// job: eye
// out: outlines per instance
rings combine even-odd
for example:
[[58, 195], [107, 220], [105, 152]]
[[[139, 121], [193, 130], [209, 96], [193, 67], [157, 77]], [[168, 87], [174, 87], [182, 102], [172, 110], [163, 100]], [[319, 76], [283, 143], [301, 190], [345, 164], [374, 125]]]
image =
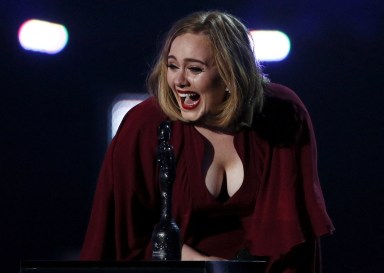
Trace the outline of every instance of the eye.
[[193, 66], [194, 67], [189, 67], [189, 69], [192, 73], [197, 74], [201, 73], [202, 71], [203, 73], [203, 69], [202, 68]]
[[174, 70], [178, 68], [175, 64], [167, 64], [167, 67], [172, 70]]

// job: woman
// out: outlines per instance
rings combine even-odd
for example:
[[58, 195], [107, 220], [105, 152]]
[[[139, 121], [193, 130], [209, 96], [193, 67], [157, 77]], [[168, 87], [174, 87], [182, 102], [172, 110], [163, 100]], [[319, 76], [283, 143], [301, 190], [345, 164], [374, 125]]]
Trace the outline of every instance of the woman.
[[176, 22], [167, 35], [163, 48], [148, 78], [148, 86], [152, 96], [128, 112], [107, 152], [100, 175], [89, 225], [81, 255], [84, 260], [112, 259], [117, 260], [151, 260], [151, 234], [155, 224], [159, 221], [160, 199], [156, 161], [157, 131], [159, 124], [168, 119], [172, 121], [172, 130], [170, 142], [173, 147], [176, 160], [176, 175], [173, 187], [173, 216], [180, 229], [182, 242], [182, 260], [219, 260], [236, 259], [240, 253], [247, 253], [247, 257], [269, 256], [268, 272], [317, 272], [319, 268], [319, 237], [333, 232], [333, 225], [327, 214], [317, 174], [316, 143], [310, 118], [304, 105], [294, 92], [285, 86], [272, 83], [264, 76], [254, 56], [246, 27], [235, 17], [226, 13], [214, 11], [194, 13]]

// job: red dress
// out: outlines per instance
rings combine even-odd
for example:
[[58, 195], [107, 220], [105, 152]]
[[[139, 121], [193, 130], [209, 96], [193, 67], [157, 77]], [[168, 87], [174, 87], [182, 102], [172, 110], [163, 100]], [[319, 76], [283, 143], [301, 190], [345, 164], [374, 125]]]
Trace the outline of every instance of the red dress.
[[[253, 256], [270, 256], [269, 272], [317, 272], [317, 240], [320, 236], [332, 233], [334, 228], [326, 210], [317, 172], [316, 142], [310, 118], [304, 105], [293, 91], [281, 85], [270, 84], [266, 93], [266, 100], [263, 114], [256, 114], [252, 126], [243, 128], [234, 135], [234, 144], [244, 166], [244, 179], [240, 188], [232, 197], [222, 200], [213, 197], [206, 188], [202, 165], [207, 141], [191, 124], [176, 121], [172, 122], [171, 144], [174, 148], [176, 160], [176, 177], [173, 188], [173, 215], [180, 229], [183, 242], [205, 254], [232, 259], [240, 249], [247, 248]], [[151, 233], [160, 216], [160, 200], [156, 160], [157, 128], [166, 118], [153, 98], [149, 98], [128, 112], [106, 154], [100, 174], [89, 225], [81, 254], [81, 260], [151, 260]]]

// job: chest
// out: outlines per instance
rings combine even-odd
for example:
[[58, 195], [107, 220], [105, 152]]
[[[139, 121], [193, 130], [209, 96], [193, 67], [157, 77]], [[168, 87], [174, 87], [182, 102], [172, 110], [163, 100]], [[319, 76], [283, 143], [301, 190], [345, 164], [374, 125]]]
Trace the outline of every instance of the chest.
[[[202, 212], [207, 214], [210, 210], [215, 216], [220, 210], [220, 213], [234, 213], [234, 210], [243, 215], [247, 215], [253, 211], [258, 193], [259, 186], [263, 175], [265, 151], [252, 131], [241, 131], [236, 134], [217, 138], [203, 135], [192, 126], [176, 123], [174, 127], [172, 144], [174, 148], [177, 161], [173, 199], [175, 206], [175, 215], [180, 215], [182, 220], [188, 215]], [[227, 194], [226, 199], [219, 198], [224, 190]]]
[[244, 177], [244, 169], [243, 164], [234, 144], [234, 136], [229, 134], [223, 134], [201, 129], [197, 129], [204, 136], [204, 151], [202, 157], [203, 158], [201, 167], [202, 173], [206, 188], [211, 195], [216, 198], [220, 195], [231, 197], [239, 190], [243, 183]]

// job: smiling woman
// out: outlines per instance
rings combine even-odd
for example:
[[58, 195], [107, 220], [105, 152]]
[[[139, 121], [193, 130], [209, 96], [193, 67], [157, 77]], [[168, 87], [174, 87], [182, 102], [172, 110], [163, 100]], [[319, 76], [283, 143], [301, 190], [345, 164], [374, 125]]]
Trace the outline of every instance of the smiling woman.
[[148, 77], [147, 85], [151, 96], [127, 112], [106, 154], [100, 174], [90, 221], [81, 255], [82, 260], [150, 260], [152, 256], [151, 234], [160, 217], [161, 199], [156, 161], [157, 137], [158, 126], [168, 120], [171, 128], [170, 143], [174, 150], [176, 166], [172, 198], [172, 216], [180, 228], [182, 260], [261, 260], [268, 260], [267, 273], [296, 272], [314, 273], [319, 271], [320, 252], [319, 243], [320, 237], [332, 233], [334, 228], [326, 211], [317, 171], [316, 141], [310, 117], [306, 108], [294, 91], [282, 85], [270, 82], [263, 74], [255, 57], [247, 28], [239, 19], [229, 14], [217, 11], [194, 13], [176, 22], [167, 34], [163, 47]]
[[179, 36], [174, 39], [169, 52], [168, 60], [167, 81], [169, 86], [172, 90], [179, 105], [182, 117], [185, 121], [204, 122], [212, 115], [225, 99], [225, 84], [219, 73], [214, 57], [211, 44], [208, 38], [202, 34], [192, 34], [188, 33]]

